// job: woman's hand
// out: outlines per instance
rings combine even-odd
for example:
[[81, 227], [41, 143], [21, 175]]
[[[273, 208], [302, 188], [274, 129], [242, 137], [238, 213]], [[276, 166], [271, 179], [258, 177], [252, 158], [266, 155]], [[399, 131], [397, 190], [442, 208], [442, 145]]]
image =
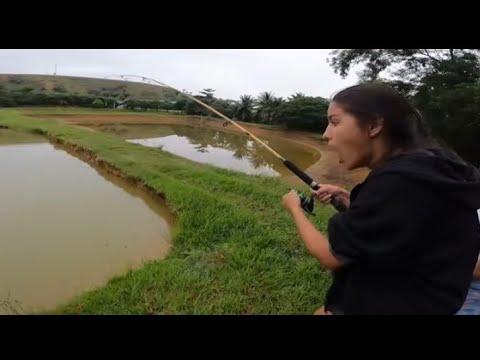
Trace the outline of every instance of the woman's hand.
[[347, 206], [348, 208], [350, 204], [350, 196], [349, 192], [335, 185], [327, 184], [319, 184], [320, 188], [317, 190], [311, 190], [312, 194], [314, 195], [315, 199], [323, 203], [329, 203], [332, 197], [335, 197]]
[[293, 190], [291, 190], [291, 191], [283, 196], [282, 201], [283, 206], [290, 212], [294, 211], [296, 209], [301, 209], [301, 202], [299, 197], [297, 193]]
[[332, 196], [334, 196], [339, 195], [342, 191], [346, 191], [337, 186], [329, 184], [319, 184], [320, 188], [317, 190], [311, 190], [312, 193], [318, 201], [325, 203], [331, 202], [330, 201]]

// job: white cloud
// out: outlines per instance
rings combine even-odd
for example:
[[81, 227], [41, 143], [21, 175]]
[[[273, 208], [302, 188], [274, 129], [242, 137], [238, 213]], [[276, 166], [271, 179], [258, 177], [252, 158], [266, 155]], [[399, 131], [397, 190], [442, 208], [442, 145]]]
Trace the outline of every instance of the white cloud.
[[308, 95], [329, 97], [335, 92], [356, 82], [356, 76], [352, 75], [345, 79], [336, 74], [326, 61], [330, 51], [326, 49], [230, 49], [207, 50], [169, 49], [165, 50], [147, 49], [131, 49], [59, 50], [4, 50], [0, 51], [0, 73], [53, 74], [57, 63], [57, 75], [71, 75], [95, 77], [103, 77], [114, 74], [136, 74], [151, 77], [180, 89], [186, 89], [194, 93], [204, 88], [215, 88], [217, 97], [236, 99], [242, 94], [250, 94], [255, 96], [264, 91], [272, 91], [278, 96], [286, 97], [296, 92], [302, 92]]

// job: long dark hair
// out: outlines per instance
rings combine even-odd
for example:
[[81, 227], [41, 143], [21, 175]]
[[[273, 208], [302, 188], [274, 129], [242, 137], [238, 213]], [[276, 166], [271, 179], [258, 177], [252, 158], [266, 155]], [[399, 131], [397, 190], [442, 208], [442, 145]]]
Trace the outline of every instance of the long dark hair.
[[385, 132], [391, 146], [392, 150], [399, 149], [409, 150], [421, 148], [430, 148], [437, 147], [437, 142], [432, 138], [431, 133], [420, 113], [406, 98], [389, 86], [378, 83], [366, 83], [349, 87], [339, 92], [333, 96], [332, 101], [341, 106], [343, 109], [357, 118], [360, 126], [366, 126], [377, 119], [383, 119]]

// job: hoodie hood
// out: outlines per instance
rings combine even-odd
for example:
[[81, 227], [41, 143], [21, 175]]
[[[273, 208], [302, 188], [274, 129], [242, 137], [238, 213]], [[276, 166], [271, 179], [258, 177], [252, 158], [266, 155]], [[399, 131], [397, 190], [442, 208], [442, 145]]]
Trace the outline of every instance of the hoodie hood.
[[466, 162], [454, 152], [444, 149], [430, 149], [426, 150], [419, 150], [409, 153], [397, 155], [390, 158], [381, 166], [373, 171], [370, 175], [385, 173], [398, 173], [416, 181], [424, 183], [428, 186], [437, 188], [442, 194], [442, 196], [458, 201], [472, 209], [480, 209], [480, 170], [472, 165]]

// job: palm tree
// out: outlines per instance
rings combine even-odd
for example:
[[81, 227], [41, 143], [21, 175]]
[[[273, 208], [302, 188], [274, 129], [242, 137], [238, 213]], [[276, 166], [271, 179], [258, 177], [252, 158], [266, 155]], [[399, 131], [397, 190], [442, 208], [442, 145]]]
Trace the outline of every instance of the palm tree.
[[255, 104], [253, 97], [250, 95], [243, 95], [241, 96], [240, 97], [240, 102], [237, 108], [236, 115], [241, 121], [248, 121], [250, 120], [252, 116], [252, 112]]
[[272, 111], [272, 106], [274, 99], [275, 98], [273, 93], [269, 92], [264, 92], [259, 95], [259, 96], [257, 100], [257, 104], [258, 108], [257, 111], [263, 121], [267, 123], [271, 123]]
[[305, 94], [301, 92], [297, 92], [289, 97], [289, 101], [293, 101], [303, 99], [301, 98], [305, 98]]
[[205, 97], [205, 99], [208, 101], [206, 102], [211, 101], [214, 99], [214, 94], [215, 90], [210, 88], [206, 88], [199, 92]]
[[273, 123], [277, 123], [278, 118], [280, 114], [281, 109], [281, 105], [285, 103], [285, 101], [283, 98], [279, 97], [280, 98], [274, 98], [271, 105], [271, 113], [270, 124]]

